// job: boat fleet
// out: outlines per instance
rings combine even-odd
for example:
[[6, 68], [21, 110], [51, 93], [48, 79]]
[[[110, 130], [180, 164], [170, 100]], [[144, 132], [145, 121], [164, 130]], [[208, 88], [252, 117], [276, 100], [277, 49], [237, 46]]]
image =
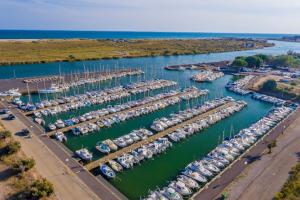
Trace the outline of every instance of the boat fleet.
[[[131, 168], [136, 164], [139, 163], [143, 160], [152, 158], [154, 156], [162, 153], [172, 146], [172, 142], [177, 142], [208, 127], [213, 124], [222, 119], [223, 119], [240, 110], [247, 104], [242, 101], [235, 101], [231, 99], [225, 98], [224, 99], [218, 100], [213, 101], [203, 106], [203, 110], [208, 104], [219, 104], [230, 101], [233, 104], [229, 106], [218, 111], [203, 118], [184, 125], [183, 126], [168, 134], [164, 137], [160, 137], [154, 141], [144, 145], [131, 151], [130, 153], [126, 153], [116, 158], [117, 159], [113, 162], [117, 162], [126, 169]], [[128, 134], [115, 139], [112, 142], [119, 148], [115, 148], [114, 151], [131, 145], [142, 140], [146, 140], [154, 134], [150, 131], [146, 129], [138, 129], [140, 130], [135, 130]], [[104, 142], [98, 142], [96, 145], [96, 149], [103, 153], [110, 153], [111, 149], [105, 140]], [[110, 178], [110, 174], [106, 174], [101, 171], [104, 175]], [[109, 167], [107, 164], [105, 168]]]
[[[111, 88], [98, 91], [93, 91], [73, 96], [63, 96], [59, 98], [50, 100], [45, 100], [38, 102], [34, 104], [26, 103], [28, 104], [23, 103], [20, 99], [15, 99], [14, 103], [19, 106], [19, 108], [25, 111], [34, 111], [34, 116], [39, 117], [57, 114], [63, 112], [67, 112], [71, 110], [76, 110], [85, 107], [100, 104], [130, 96], [132, 94], [137, 94], [149, 91], [167, 87], [174, 86], [177, 84], [176, 82], [162, 79], [153, 80], [142, 82], [135, 83], [124, 86], [119, 86]], [[44, 109], [39, 111], [35, 111], [37, 109]]]
[[119, 71], [108, 73], [100, 74], [96, 77], [89, 77], [79, 78], [76, 80], [74, 80], [69, 83], [62, 82], [62, 83], [55, 84], [51, 84], [49, 88], [40, 89], [39, 88], [38, 93], [45, 94], [60, 93], [71, 88], [72, 87], [77, 87], [82, 85], [94, 83], [103, 81], [108, 80], [110, 80], [114, 78], [118, 78], [127, 76], [136, 75], [144, 73], [142, 70], [135, 69], [133, 70]]
[[224, 76], [224, 73], [222, 72], [215, 72], [208, 70], [204, 70], [206, 71], [202, 71], [202, 72], [192, 76], [191, 78], [193, 81], [200, 82], [210, 82], [215, 80]]
[[254, 93], [253, 93], [251, 97], [254, 99], [255, 99], [269, 103], [275, 104], [277, 106], [281, 106], [285, 104], [286, 102], [287, 101], [278, 98], [262, 94]]
[[292, 108], [283, 106], [281, 107], [277, 107], [272, 110], [264, 117], [257, 122], [253, 124], [248, 128], [242, 130], [232, 138], [225, 140], [203, 158], [189, 163], [181, 172], [174, 181], [172, 181], [165, 187], [161, 189], [157, 189], [149, 193], [148, 197], [144, 198], [146, 200], [159, 200], [163, 199], [170, 200], [179, 200], [188, 197], [205, 185], [210, 180], [215, 176], [221, 173], [228, 166], [260, 138], [268, 132], [294, 110]]
[[[98, 130], [103, 127], [109, 127], [116, 123], [117, 123], [136, 117], [147, 114], [177, 103], [181, 101], [199, 97], [199, 96], [207, 94], [208, 90], [199, 90], [196, 88], [192, 87], [182, 90], [184, 91], [172, 91], [165, 93], [161, 93], [157, 95], [151, 97], [147, 97], [141, 100], [131, 101], [124, 104], [112, 106], [95, 111], [89, 112], [84, 114], [80, 116], [65, 120], [58, 119], [55, 123], [48, 124], [48, 129], [52, 131], [66, 127], [79, 125], [72, 129], [72, 133], [75, 135], [84, 135]], [[93, 120], [97, 123], [91, 123], [79, 124]], [[103, 117], [107, 115], [107, 117]]]
[[252, 75], [248, 75], [244, 77], [243, 78], [238, 80], [234, 82], [229, 82], [225, 87], [229, 90], [235, 93], [242, 95], [246, 95], [250, 93], [251, 91], [244, 88], [250, 83], [251, 79], [252, 80], [256, 77]]
[[169, 118], [163, 117], [154, 121], [151, 126], [151, 129], [158, 132], [162, 131], [172, 126], [176, 125], [193, 117], [197, 115], [201, 114], [224, 104], [229, 101], [233, 101], [234, 100], [230, 97], [227, 97], [218, 99], [206, 102], [202, 105], [191, 109], [187, 109], [183, 111], [178, 111], [180, 112], [171, 114]]

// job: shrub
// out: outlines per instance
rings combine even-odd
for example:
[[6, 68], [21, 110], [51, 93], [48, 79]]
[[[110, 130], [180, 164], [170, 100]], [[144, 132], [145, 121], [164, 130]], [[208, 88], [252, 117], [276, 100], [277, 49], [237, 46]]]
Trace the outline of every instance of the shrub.
[[10, 138], [12, 135], [10, 131], [3, 131], [1, 132], [0, 133], [0, 139], [3, 139]]
[[47, 179], [43, 178], [44, 179], [37, 180], [34, 182], [30, 189], [30, 195], [34, 198], [35, 198], [39, 199], [44, 197], [48, 197], [54, 193], [54, 189], [53, 184], [48, 181]]
[[34, 167], [35, 163], [35, 160], [31, 158], [27, 158], [29, 159], [22, 159], [15, 162], [12, 167], [14, 171], [18, 173], [22, 173], [29, 170]]
[[16, 142], [10, 142], [6, 147], [6, 149], [7, 155], [11, 155], [18, 152], [21, 148], [21, 144], [19, 142], [15, 141]]

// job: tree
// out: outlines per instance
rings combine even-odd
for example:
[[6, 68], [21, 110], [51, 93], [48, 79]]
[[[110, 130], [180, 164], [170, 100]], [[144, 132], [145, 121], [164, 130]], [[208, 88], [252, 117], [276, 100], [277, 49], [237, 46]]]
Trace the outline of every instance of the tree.
[[260, 57], [256, 56], [250, 56], [245, 59], [248, 64], [248, 67], [253, 67], [258, 68], [262, 66], [263, 62], [263, 61]]
[[269, 152], [267, 153], [271, 154], [272, 152], [272, 148], [276, 147], [276, 140], [274, 140], [267, 145], [267, 146], [269, 150]]
[[259, 57], [264, 63], [267, 62], [269, 60], [269, 56], [264, 54], [259, 54], [255, 56]]
[[234, 67], [246, 67], [248, 64], [246, 61], [240, 58], [238, 58], [234, 60], [231, 65]]
[[48, 197], [54, 193], [54, 189], [53, 184], [48, 181], [47, 179], [43, 178], [44, 179], [37, 180], [34, 182], [30, 189], [30, 193], [33, 198], [35, 198], [40, 199], [44, 197]]
[[31, 158], [27, 158], [29, 159], [22, 159], [15, 162], [12, 167], [13, 170], [18, 173], [22, 173], [29, 170], [34, 167], [35, 163], [35, 160]]
[[263, 84], [261, 89], [267, 91], [273, 91], [277, 88], [277, 84], [275, 80], [271, 79], [270, 79], [265, 82]]

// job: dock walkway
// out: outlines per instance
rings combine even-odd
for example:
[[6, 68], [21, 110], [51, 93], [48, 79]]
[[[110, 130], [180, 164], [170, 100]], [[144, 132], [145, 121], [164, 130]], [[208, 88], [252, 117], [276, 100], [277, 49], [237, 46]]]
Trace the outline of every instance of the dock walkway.
[[122, 114], [129, 111], [133, 110], [137, 110], [143, 107], [149, 106], [154, 104], [162, 100], [168, 99], [176, 97], [181, 97], [179, 96], [187, 94], [191, 91], [188, 91], [184, 92], [179, 92], [179, 93], [168, 96], [165, 97], [160, 99], [148, 102], [148, 103], [136, 106], [117, 112], [102, 116], [101, 117], [90, 120], [76, 124], [63, 128], [48, 132], [48, 134], [46, 135], [50, 136], [54, 135], [57, 131], [64, 132], [62, 133], [70, 131], [72, 128], [76, 128], [78, 126], [90, 123], [94, 123], [101, 120], [105, 118], [113, 117], [113, 116], [118, 114]]
[[139, 142], [133, 144], [127, 147], [121, 149], [117, 151], [95, 161], [91, 162], [84, 166], [89, 170], [91, 170], [97, 167], [101, 164], [103, 164], [122, 155], [123, 154], [127, 153], [144, 145], [150, 143], [175, 131], [180, 128], [186, 126], [184, 125], [190, 124], [200, 119], [202, 119], [225, 108], [232, 106], [235, 102], [229, 102], [227, 103], [222, 105], [209, 111], [194, 117], [177, 125], [176, 125], [158, 133], [146, 139]]

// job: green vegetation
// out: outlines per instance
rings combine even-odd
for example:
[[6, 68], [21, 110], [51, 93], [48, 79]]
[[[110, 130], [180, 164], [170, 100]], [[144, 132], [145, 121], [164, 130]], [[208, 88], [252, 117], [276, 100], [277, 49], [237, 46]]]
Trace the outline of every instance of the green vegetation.
[[273, 56], [260, 54], [252, 56], [245, 57], [243, 56], [236, 57], [234, 61], [232, 62], [231, 66], [234, 67], [241, 67], [258, 68], [262, 67], [264, 65], [268, 65], [274, 68], [279, 67], [287, 67], [300, 68], [300, 55], [293, 53], [289, 52], [289, 54], [285, 55]]
[[44, 197], [48, 197], [52, 195], [54, 192], [54, 188], [52, 183], [51, 183], [46, 179], [42, 179], [35, 181], [32, 186], [31, 185], [30, 192], [31, 196], [35, 199], [40, 199]]
[[[33, 63], [42, 63], [58, 61], [69, 61], [88, 60], [105, 59], [129, 57], [158, 56], [162, 56], [192, 54], [201, 54], [217, 52], [237, 51], [257, 48], [261, 48], [274, 45], [266, 42], [241, 39], [164, 39], [126, 40], [90, 40], [75, 39], [71, 40], [52, 40], [24, 41], [4, 41], [0, 42], [0, 65], [24, 64]], [[254, 43], [253, 47], [247, 47], [247, 43]]]
[[277, 84], [275, 80], [271, 79], [269, 80], [268, 80], [265, 82], [263, 84], [261, 89], [267, 91], [273, 91], [277, 88]]
[[300, 198], [300, 163], [298, 163], [295, 167], [294, 166], [290, 172], [290, 175], [287, 181], [283, 186], [280, 192], [276, 193], [275, 197], [273, 198], [276, 200], [299, 200]]
[[6, 131], [1, 131], [0, 134], [0, 140], [10, 138], [12, 136], [11, 132], [4, 130]]
[[17, 173], [22, 173], [29, 170], [33, 168], [35, 164], [35, 160], [31, 158], [25, 158], [27, 159], [23, 159], [17, 160], [14, 164], [13, 162], [12, 169]]

